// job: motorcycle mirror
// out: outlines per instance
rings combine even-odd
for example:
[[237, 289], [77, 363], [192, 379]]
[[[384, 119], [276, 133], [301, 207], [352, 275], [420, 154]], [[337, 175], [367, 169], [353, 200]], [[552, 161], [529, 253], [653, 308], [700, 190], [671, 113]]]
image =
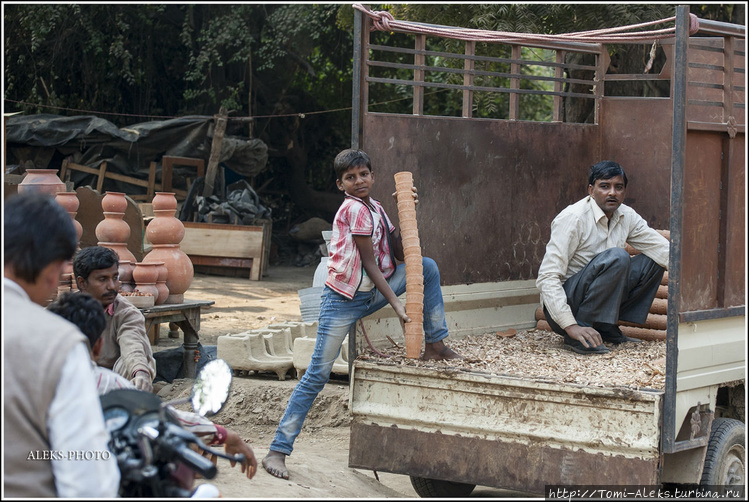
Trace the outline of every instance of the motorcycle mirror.
[[217, 414], [228, 399], [230, 389], [232, 380], [232, 370], [228, 363], [222, 359], [217, 359], [209, 362], [202, 368], [196, 379], [192, 389], [191, 401], [195, 412], [202, 416], [209, 416]]

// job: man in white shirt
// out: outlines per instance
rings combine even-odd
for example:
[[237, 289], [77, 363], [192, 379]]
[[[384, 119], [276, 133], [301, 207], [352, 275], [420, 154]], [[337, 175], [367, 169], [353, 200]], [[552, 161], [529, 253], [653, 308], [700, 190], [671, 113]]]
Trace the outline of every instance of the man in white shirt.
[[10, 196], [4, 206], [3, 387], [3, 481], [4, 495], [12, 498], [69, 497], [113, 498], [117, 495], [120, 478], [116, 460], [107, 449], [108, 438], [90, 364], [86, 339], [76, 326], [43, 308], [56, 293], [60, 275], [65, 264], [74, 255], [77, 239], [74, 225], [68, 213], [49, 195], [33, 193]]
[[[631, 208], [623, 204], [628, 181], [622, 167], [614, 161], [602, 161], [592, 166], [589, 175], [588, 196], [560, 212], [551, 224], [551, 235], [538, 274], [536, 284], [540, 292], [546, 318], [553, 330], [564, 337], [564, 347], [580, 354], [602, 354], [610, 351], [602, 342], [616, 344], [641, 341], [624, 335], [618, 327], [619, 320], [642, 324], [645, 320], [669, 261], [669, 242]], [[627, 243], [641, 253], [632, 258], [624, 248]]]

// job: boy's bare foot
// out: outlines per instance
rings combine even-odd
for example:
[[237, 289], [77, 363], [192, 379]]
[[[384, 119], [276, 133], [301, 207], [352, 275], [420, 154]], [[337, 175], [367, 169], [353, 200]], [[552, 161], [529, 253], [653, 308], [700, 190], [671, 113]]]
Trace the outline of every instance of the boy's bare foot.
[[424, 360], [438, 360], [461, 359], [463, 357], [445, 345], [443, 341], [425, 344], [425, 349], [421, 359]]
[[276, 477], [284, 479], [289, 479], [289, 472], [285, 465], [285, 459], [286, 455], [280, 452], [270, 450], [268, 454], [263, 458], [262, 463], [263, 466], [267, 472]]

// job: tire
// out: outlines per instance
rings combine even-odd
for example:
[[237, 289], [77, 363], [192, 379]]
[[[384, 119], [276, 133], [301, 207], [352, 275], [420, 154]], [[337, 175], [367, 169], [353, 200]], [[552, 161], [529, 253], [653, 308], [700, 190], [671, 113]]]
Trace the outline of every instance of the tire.
[[419, 496], [423, 498], [456, 498], [468, 496], [475, 489], [475, 484], [470, 484], [454, 482], [410, 476], [411, 483], [414, 489]]
[[741, 421], [725, 418], [717, 418], [713, 420], [700, 486], [723, 486], [727, 485], [744, 486], [745, 482], [744, 474], [745, 470], [745, 425]]

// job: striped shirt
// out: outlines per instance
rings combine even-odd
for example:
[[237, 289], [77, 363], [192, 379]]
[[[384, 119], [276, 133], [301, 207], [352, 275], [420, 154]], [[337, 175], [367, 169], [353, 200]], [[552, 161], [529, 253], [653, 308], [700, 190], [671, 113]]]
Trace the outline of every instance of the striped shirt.
[[376, 261], [385, 278], [390, 278], [396, 267], [385, 231], [385, 225], [391, 234], [395, 229], [379, 202], [370, 198], [371, 207], [357, 197], [347, 195], [335, 216], [329, 250], [327, 286], [347, 298], [352, 299], [364, 280], [364, 267], [354, 240], [355, 235], [371, 237]]
[[624, 248], [627, 243], [653, 260], [659, 265], [667, 269], [669, 258], [669, 241], [657, 232], [648, 226], [647, 222], [631, 208], [623, 204], [619, 206], [609, 221], [603, 211], [591, 197], [587, 197], [569, 206], [557, 215], [551, 225], [551, 236], [546, 248], [546, 252], [539, 269], [536, 285], [540, 291], [541, 300], [548, 310], [551, 317], [562, 329], [577, 323], [568, 304], [563, 285], [569, 278], [581, 270], [597, 255], [607, 249], [615, 247]]

